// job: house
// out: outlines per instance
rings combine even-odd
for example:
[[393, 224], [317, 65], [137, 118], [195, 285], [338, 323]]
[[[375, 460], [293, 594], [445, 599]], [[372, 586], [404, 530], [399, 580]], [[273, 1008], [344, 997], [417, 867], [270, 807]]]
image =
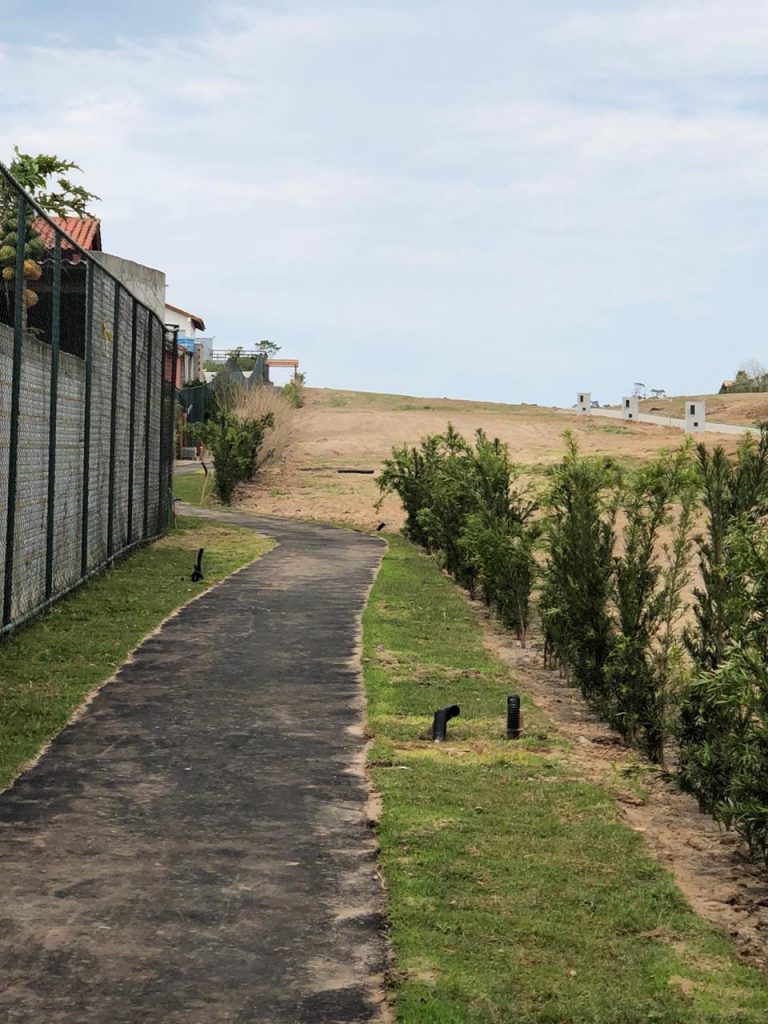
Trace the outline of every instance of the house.
[[726, 394], [735, 385], [736, 381], [732, 379], [728, 380], [723, 380], [723, 381], [719, 389], [719, 394]]
[[[60, 299], [61, 323], [68, 325], [60, 339], [61, 351], [81, 357], [85, 354], [83, 349], [86, 317], [86, 266], [79, 250], [65, 237], [61, 238], [61, 288]], [[53, 251], [55, 247], [55, 228], [44, 217], [36, 217], [32, 224], [32, 231], [46, 247], [46, 257], [40, 261], [40, 275], [34, 286], [35, 300], [27, 309], [27, 328], [39, 338], [50, 340], [50, 331], [53, 315]], [[98, 257], [102, 249], [100, 220], [92, 217], [53, 217], [50, 221], [69, 235], [78, 246]]]
[[84, 353], [78, 349], [79, 339], [84, 337], [86, 290], [85, 266], [79, 249], [87, 251], [109, 273], [116, 278], [142, 303], [154, 312], [162, 324], [164, 315], [166, 280], [163, 272], [103, 251], [100, 219], [92, 217], [65, 217], [51, 216], [49, 221], [41, 217], [34, 219], [33, 229], [47, 249], [47, 258], [42, 264], [42, 278], [36, 286], [38, 301], [28, 313], [28, 326], [38, 331], [39, 337], [47, 336], [52, 314], [53, 288], [53, 263], [51, 257], [55, 244], [54, 226], [61, 228], [69, 237], [61, 236], [62, 274], [61, 285], [62, 321], [70, 325], [70, 329], [62, 334], [61, 349], [83, 357]]
[[178, 345], [177, 372], [176, 382], [178, 387], [189, 381], [205, 380], [205, 361], [211, 357], [213, 338], [197, 337], [197, 332], [206, 330], [203, 318], [177, 306], [165, 303], [164, 323], [168, 326], [178, 328], [177, 341]]
[[[101, 227], [101, 219], [90, 217], [65, 217], [51, 216], [51, 221], [60, 228], [81, 248], [89, 252], [102, 252]], [[33, 230], [43, 242], [48, 250], [53, 250], [55, 245], [54, 230], [44, 218], [40, 217], [33, 222]], [[68, 239], [64, 238], [62, 242], [62, 252], [65, 259], [72, 263], [77, 263], [81, 259], [79, 252], [70, 245]]]

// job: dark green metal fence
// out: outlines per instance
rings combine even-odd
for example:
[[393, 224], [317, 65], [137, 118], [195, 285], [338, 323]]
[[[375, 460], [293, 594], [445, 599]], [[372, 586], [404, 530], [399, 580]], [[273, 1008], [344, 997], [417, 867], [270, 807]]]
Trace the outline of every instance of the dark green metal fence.
[[130, 549], [165, 532], [171, 520], [176, 343], [157, 317], [52, 221], [0, 165], [0, 574], [0, 637]]

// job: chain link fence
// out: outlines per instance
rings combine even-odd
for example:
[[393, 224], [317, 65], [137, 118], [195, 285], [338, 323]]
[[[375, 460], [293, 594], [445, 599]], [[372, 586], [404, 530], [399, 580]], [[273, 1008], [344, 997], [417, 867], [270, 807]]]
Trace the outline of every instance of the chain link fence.
[[19, 186], [0, 163], [0, 574], [1, 637], [135, 546], [165, 533], [171, 519], [176, 345], [174, 332], [166, 332], [160, 320], [57, 225]]

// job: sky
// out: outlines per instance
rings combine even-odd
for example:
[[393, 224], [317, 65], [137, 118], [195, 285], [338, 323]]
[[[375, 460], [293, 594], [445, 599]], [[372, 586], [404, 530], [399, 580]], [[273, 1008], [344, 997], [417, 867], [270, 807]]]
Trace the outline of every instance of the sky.
[[768, 258], [768, 4], [763, 0], [561, 0], [230, 3], [206, 0], [105, 3], [0, 0], [0, 159], [9, 161], [13, 147], [75, 159], [84, 168], [83, 184], [98, 195], [104, 249], [165, 271], [168, 301], [202, 316], [217, 348], [249, 347], [264, 337], [282, 345], [282, 356], [299, 358], [311, 386], [568, 406], [583, 389], [602, 402], [617, 401], [638, 381], [679, 395], [711, 392], [748, 357], [767, 362], [765, 298]]

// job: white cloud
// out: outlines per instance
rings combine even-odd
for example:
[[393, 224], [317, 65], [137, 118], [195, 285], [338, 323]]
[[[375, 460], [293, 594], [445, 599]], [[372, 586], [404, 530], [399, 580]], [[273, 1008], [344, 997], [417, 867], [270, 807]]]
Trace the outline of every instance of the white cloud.
[[586, 50], [599, 69], [630, 70], [645, 75], [662, 72], [675, 77], [693, 73], [713, 74], [764, 75], [768, 56], [768, 6], [761, 0], [643, 0], [613, 9], [578, 13], [565, 21], [559, 35], [567, 48], [578, 44]]
[[[763, 210], [768, 188], [768, 116], [740, 101], [754, 89], [735, 78], [768, 54], [768, 9], [743, 0], [725, 3], [631, 3], [599, 16], [578, 2], [579, 16], [566, 18], [521, 0], [509, 16], [493, 3], [493, 18], [467, 18], [454, 6], [277, 5], [268, 10], [232, 5], [198, 36], [77, 49], [54, 46], [0, 47], [3, 80], [33, 83], [17, 97], [0, 97], [0, 151], [9, 155], [14, 141], [26, 150], [59, 152], [83, 164], [87, 186], [101, 195], [105, 247], [168, 271], [171, 301], [198, 309], [224, 346], [282, 331], [285, 346], [302, 345], [316, 359], [312, 379], [332, 383], [340, 365], [357, 367], [361, 387], [376, 387], [382, 338], [392, 350], [437, 346], [439, 374], [448, 374], [471, 337], [475, 354], [496, 358], [517, 338], [530, 390], [517, 398], [551, 398], [577, 365], [594, 365], [594, 375], [616, 373], [616, 324], [626, 320], [621, 337], [652, 331], [644, 349], [668, 360], [680, 338], [662, 323], [708, 311], [709, 372], [732, 355], [716, 353], [715, 339], [739, 299], [731, 268], [757, 265], [766, 251]], [[459, 394], [462, 378], [455, 384], [408, 381], [407, 389]], [[663, 76], [687, 76], [684, 105]], [[355, 337], [371, 342], [361, 361], [349, 360]], [[485, 379], [487, 397], [510, 388]], [[697, 359], [708, 344], [697, 336]]]

